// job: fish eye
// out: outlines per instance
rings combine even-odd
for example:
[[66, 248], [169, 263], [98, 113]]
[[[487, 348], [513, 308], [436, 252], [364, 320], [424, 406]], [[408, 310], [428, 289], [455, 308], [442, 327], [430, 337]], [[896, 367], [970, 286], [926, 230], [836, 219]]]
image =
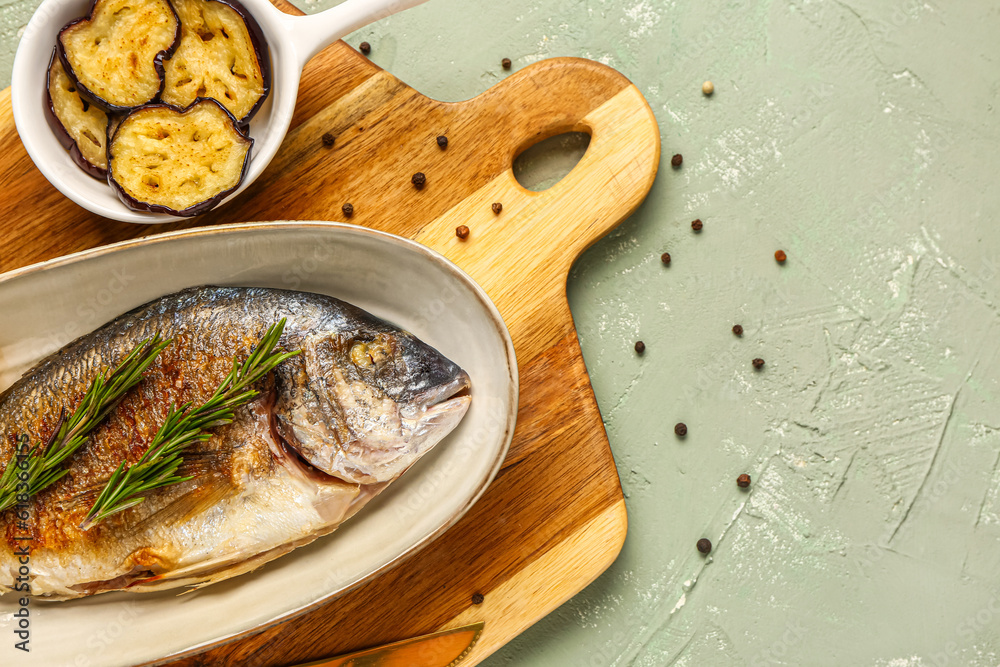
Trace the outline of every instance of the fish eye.
[[393, 338], [384, 334], [369, 334], [361, 333], [349, 341], [348, 353], [351, 361], [360, 372], [367, 373], [373, 373], [377, 375], [388, 366], [392, 365], [393, 358], [396, 353], [396, 345]]
[[369, 349], [369, 343], [364, 341], [356, 341], [352, 346], [350, 350], [350, 356], [352, 363], [360, 369], [365, 369], [375, 365], [375, 357]]

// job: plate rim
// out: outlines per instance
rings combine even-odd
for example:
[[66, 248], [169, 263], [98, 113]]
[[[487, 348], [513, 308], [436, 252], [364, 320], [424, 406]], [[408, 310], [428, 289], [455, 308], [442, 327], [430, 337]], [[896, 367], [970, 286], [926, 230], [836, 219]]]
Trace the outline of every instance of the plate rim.
[[507, 364], [509, 406], [502, 443], [489, 471], [476, 491], [448, 521], [373, 572], [343, 588], [323, 595], [309, 603], [285, 611], [259, 624], [209, 640], [145, 662], [137, 664], [142, 667], [153, 667], [195, 655], [236, 641], [243, 637], [269, 629], [281, 623], [292, 620], [337, 597], [345, 595], [364, 584], [394, 569], [417, 554], [455, 525], [478, 502], [495, 479], [507, 457], [516, 426], [519, 403], [519, 373], [514, 345], [508, 327], [496, 306], [482, 287], [463, 269], [437, 251], [412, 239], [354, 224], [329, 221], [310, 220], [306, 221], [274, 220], [219, 225], [170, 231], [121, 241], [75, 252], [8, 271], [0, 274], [0, 289], [9, 282], [29, 275], [134, 248], [159, 244], [189, 237], [235, 235], [242, 233], [295, 228], [302, 230], [318, 230], [373, 237], [424, 256], [469, 287], [487, 313], [504, 344]]

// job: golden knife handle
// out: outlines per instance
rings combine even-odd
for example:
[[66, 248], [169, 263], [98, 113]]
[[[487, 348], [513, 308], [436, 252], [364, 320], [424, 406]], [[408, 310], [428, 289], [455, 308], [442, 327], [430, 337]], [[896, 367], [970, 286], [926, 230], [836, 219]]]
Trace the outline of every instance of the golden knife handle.
[[484, 627], [484, 623], [481, 622], [458, 628], [446, 630], [352, 653], [298, 665], [295, 667], [453, 667], [463, 660], [473, 649]]

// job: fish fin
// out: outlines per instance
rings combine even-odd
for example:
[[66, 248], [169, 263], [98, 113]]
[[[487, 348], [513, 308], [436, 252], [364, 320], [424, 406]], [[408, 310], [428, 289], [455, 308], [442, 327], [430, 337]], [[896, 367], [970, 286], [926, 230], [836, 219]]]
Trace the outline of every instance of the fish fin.
[[[209, 561], [190, 568], [198, 572], [189, 574], [191, 580], [185, 582], [186, 589], [177, 595], [182, 595], [193, 592], [203, 587], [243, 574], [256, 570], [268, 562], [292, 551], [300, 544], [305, 544], [315, 540], [315, 535], [308, 538], [274, 548], [247, 558], [240, 559], [233, 557], [219, 559], [215, 562]], [[176, 572], [170, 576], [177, 576]]]
[[184, 587], [176, 594], [180, 596], [192, 593], [203, 587], [258, 569], [271, 560], [290, 552], [297, 546], [311, 542], [315, 537], [311, 536], [286, 545], [280, 546], [249, 557], [238, 553], [210, 560], [149, 578], [130, 586], [130, 590], [145, 592]]
[[218, 475], [218, 471], [222, 467], [219, 461], [228, 460], [232, 453], [228, 451], [224, 452], [216, 450], [197, 450], [184, 452], [183, 460], [176, 472], [177, 476], [198, 478], [210, 475]]
[[60, 498], [55, 501], [61, 512], [70, 512], [78, 508], [82, 507], [89, 511], [100, 494], [106, 482], [102, 481], [75, 490], [74, 495], [64, 498]]
[[[189, 451], [184, 453], [184, 459], [176, 472], [177, 477], [193, 477], [198, 480], [199, 488], [203, 486], [214, 488], [224, 481], [219, 473], [218, 459], [224, 455], [217, 451]], [[74, 490], [73, 495], [57, 499], [57, 503], [62, 511], [68, 512], [82, 506], [89, 510], [107, 483], [106, 479]], [[178, 501], [175, 501], [159, 512], [164, 511]]]
[[[195, 479], [185, 484], [194, 485], [191, 489], [168, 504], [144, 518], [135, 528], [142, 529], [154, 523], [164, 523], [168, 525], [184, 522], [215, 505], [232, 492], [234, 487], [229, 477], [216, 472], [202, 475], [196, 475]], [[178, 475], [183, 472], [178, 469]]]

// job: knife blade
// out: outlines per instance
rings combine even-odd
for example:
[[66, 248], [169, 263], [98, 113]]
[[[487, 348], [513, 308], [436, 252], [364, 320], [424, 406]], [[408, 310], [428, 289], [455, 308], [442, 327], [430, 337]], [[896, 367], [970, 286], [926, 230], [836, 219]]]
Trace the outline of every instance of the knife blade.
[[454, 667], [466, 657], [478, 641], [484, 626], [483, 621], [458, 628], [441, 631], [331, 658], [301, 664], [294, 667]]

